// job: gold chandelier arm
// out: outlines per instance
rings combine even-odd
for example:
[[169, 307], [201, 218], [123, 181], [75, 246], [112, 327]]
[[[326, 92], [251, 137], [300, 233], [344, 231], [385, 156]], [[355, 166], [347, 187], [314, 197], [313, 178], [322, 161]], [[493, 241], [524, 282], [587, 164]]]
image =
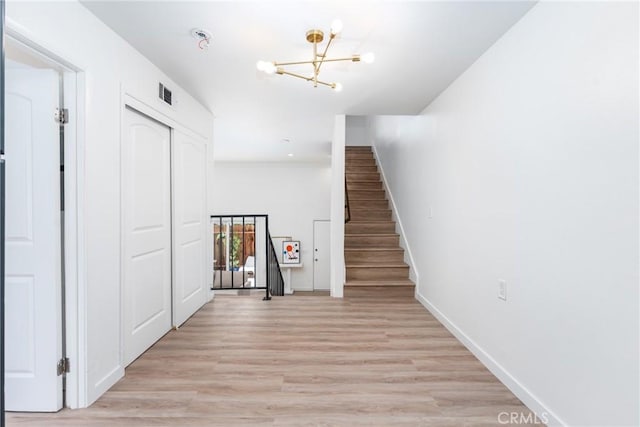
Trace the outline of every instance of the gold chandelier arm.
[[317, 83], [323, 85], [333, 88], [335, 88], [335, 83], [331, 83], [320, 81], [318, 79]]
[[275, 62], [274, 65], [277, 66], [284, 66], [295, 65], [308, 64], [312, 64], [317, 61], [310, 60], [308, 61], [304, 61], [284, 62]]
[[317, 63], [317, 57], [318, 59], [317, 50], [317, 41], [314, 40], [313, 46], [314, 66], [314, 78], [313, 76], [314, 82], [314, 87], [317, 87], [317, 80], [319, 71], [319, 67]]
[[329, 62], [346, 61], [359, 62], [360, 60], [359, 56], [355, 55], [351, 56], [353, 57], [342, 58], [328, 59], [324, 59], [323, 62]]
[[313, 77], [309, 77], [302, 75], [286, 71], [280, 68], [278, 68], [276, 72], [278, 74], [283, 75], [287, 75], [303, 79], [307, 81], [312, 81], [313, 79]]
[[[295, 61], [293, 62], [275, 62], [274, 64], [276, 67], [279, 66], [300, 65], [305, 64], [312, 64], [318, 61]], [[359, 60], [360, 59], [355, 56], [350, 57], [346, 58], [324, 59], [321, 61], [326, 62], [347, 61], [358, 62]]]
[[332, 33], [327, 44], [325, 47], [324, 51], [322, 54], [321, 59], [317, 67], [316, 73], [319, 74], [321, 66], [325, 60], [326, 56], [326, 55], [331, 44], [331, 43], [335, 37], [334, 33], [333, 35]]
[[280, 68], [275, 72], [278, 74], [283, 75], [287, 75], [305, 80], [310, 82], [312, 81], [315, 83], [327, 86], [333, 88], [335, 88], [335, 83], [330, 83], [318, 80], [316, 81], [313, 76], [309, 77], [302, 75], [286, 71]]

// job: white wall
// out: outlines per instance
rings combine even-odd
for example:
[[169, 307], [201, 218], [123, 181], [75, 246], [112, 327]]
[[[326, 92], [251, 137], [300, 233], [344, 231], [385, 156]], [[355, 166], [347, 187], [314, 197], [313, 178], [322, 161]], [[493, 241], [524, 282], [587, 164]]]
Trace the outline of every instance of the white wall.
[[331, 187], [331, 215], [330, 238], [332, 251], [331, 254], [331, 278], [330, 293], [332, 297], [341, 298], [343, 297], [346, 276], [344, 256], [344, 236], [345, 206], [345, 150], [346, 128], [346, 117], [343, 115], [336, 115], [335, 119], [332, 143], [332, 151], [331, 166], [332, 170]]
[[364, 146], [371, 145], [367, 137], [367, 116], [346, 116], [346, 146]]
[[[80, 72], [79, 122], [70, 126], [78, 125], [80, 162], [84, 172], [79, 196], [83, 235], [80, 244], [84, 249], [80, 267], [79, 314], [80, 327], [79, 340], [86, 343], [86, 352], [81, 348], [76, 360], [72, 357], [72, 369], [79, 370], [81, 392], [77, 402], [71, 402], [81, 406], [92, 403], [125, 373], [121, 363], [120, 266], [120, 132], [121, 96], [125, 92], [152, 107], [186, 129], [190, 129], [208, 139], [212, 134], [213, 117], [165, 75], [77, 2], [7, 2], [7, 24], [12, 33], [31, 41], [76, 67]], [[178, 103], [173, 108], [165, 105], [157, 98], [158, 81], [166, 83], [173, 91]]]
[[[603, 426], [639, 425], [639, 347], [638, 154], [639, 129], [638, 84], [638, 3], [541, 2], [526, 15], [418, 117], [380, 117], [370, 119], [371, 136], [401, 217], [420, 275], [418, 298], [465, 342], [525, 403], [555, 424]], [[507, 302], [497, 299], [498, 279], [507, 282]]]
[[329, 162], [322, 163], [282, 162], [265, 163], [253, 162], [216, 162], [214, 170], [214, 187], [210, 190], [213, 206], [213, 214], [219, 215], [232, 214], [269, 214], [269, 228], [272, 236], [290, 236], [295, 240], [300, 240], [301, 260], [303, 267], [291, 270], [292, 290], [313, 290], [313, 220], [326, 220], [330, 218], [331, 170]]

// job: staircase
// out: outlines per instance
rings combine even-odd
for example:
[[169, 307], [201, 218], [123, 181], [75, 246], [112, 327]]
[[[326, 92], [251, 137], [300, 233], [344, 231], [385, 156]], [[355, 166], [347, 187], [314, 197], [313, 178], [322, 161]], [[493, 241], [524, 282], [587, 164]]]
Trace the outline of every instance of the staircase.
[[404, 251], [399, 245], [399, 236], [395, 231], [395, 226], [371, 147], [347, 146], [345, 172], [350, 214], [350, 221], [345, 224], [345, 243], [346, 287], [362, 286], [391, 287], [415, 285], [409, 278], [409, 267], [404, 261]]

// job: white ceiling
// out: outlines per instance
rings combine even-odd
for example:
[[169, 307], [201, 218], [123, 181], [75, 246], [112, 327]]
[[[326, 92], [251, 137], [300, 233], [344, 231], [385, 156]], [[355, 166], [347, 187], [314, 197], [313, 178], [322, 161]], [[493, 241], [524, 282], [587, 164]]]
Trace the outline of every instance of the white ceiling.
[[[414, 114], [422, 110], [533, 6], [532, 1], [347, 1], [211, 1], [195, 2], [173, 1], [90, 1], [83, 4], [215, 114], [214, 151], [217, 160], [308, 161], [328, 158], [335, 115]], [[256, 60], [308, 60], [311, 55], [311, 46], [305, 39], [306, 30], [318, 28], [328, 33], [331, 21], [339, 17], [344, 22], [344, 30], [332, 45], [329, 57], [348, 56], [355, 53], [375, 52], [376, 59], [373, 64], [344, 62], [324, 64], [321, 74], [322, 80], [342, 82], [344, 90], [338, 94], [325, 87], [313, 88], [310, 83], [287, 76], [267, 75], [256, 70]], [[207, 29], [214, 35], [209, 50], [200, 50], [189, 32], [195, 27]]]

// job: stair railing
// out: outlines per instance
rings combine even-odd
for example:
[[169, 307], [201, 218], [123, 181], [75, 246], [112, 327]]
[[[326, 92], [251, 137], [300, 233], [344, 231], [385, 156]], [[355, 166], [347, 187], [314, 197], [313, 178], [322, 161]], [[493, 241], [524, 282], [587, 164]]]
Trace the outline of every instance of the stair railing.
[[[213, 235], [213, 273], [212, 290], [233, 289], [246, 289], [265, 290], [264, 300], [270, 300], [272, 296], [284, 296], [284, 281], [269, 229], [268, 214], [254, 214], [252, 215], [212, 215], [211, 219]], [[264, 241], [264, 249], [259, 248], [259, 240]]]
[[267, 274], [268, 280], [267, 280], [269, 291], [273, 296], [284, 296], [284, 281], [278, 260], [276, 251], [269, 231], [267, 229]]
[[345, 224], [349, 222], [351, 220], [351, 216], [349, 198], [348, 194], [347, 181], [345, 176], [345, 211], [346, 209], [345, 216]]

